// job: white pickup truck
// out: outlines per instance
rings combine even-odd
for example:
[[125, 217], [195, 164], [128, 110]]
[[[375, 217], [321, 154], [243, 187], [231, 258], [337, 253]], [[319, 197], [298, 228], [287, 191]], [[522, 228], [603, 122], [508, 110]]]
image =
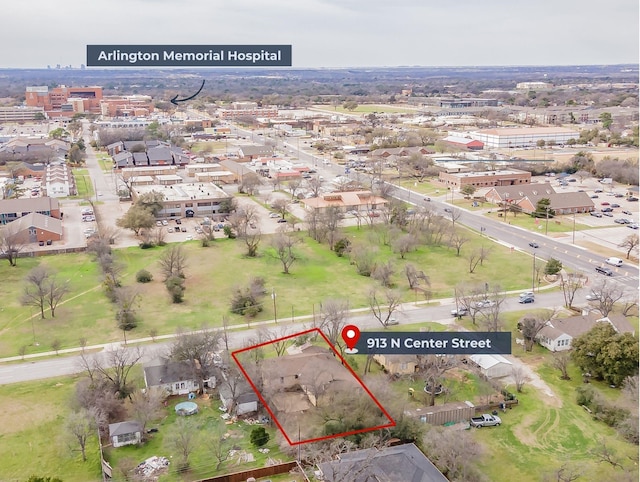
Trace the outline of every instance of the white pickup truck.
[[474, 427], [479, 428], [486, 426], [499, 426], [501, 423], [501, 419], [497, 416], [492, 415], [488, 414], [483, 414], [482, 416], [476, 417], [472, 417], [470, 420], [470, 425]]

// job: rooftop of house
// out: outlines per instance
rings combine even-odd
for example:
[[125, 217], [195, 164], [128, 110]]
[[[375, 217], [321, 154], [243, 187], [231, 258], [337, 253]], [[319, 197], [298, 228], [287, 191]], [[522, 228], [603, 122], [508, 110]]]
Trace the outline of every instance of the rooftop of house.
[[143, 369], [146, 383], [148, 387], [164, 385], [186, 380], [191, 380], [193, 376], [190, 365], [186, 362], [175, 362], [163, 357], [158, 357], [145, 364]]
[[137, 421], [125, 421], [109, 424], [109, 437], [124, 435], [132, 433], [141, 432], [142, 430], [142, 424]]
[[339, 460], [320, 464], [320, 468], [326, 482], [339, 482], [345, 479], [348, 474], [358, 473], [358, 481], [395, 482], [444, 482], [448, 480], [414, 444], [406, 444], [380, 449], [373, 448], [355, 451], [340, 455]]

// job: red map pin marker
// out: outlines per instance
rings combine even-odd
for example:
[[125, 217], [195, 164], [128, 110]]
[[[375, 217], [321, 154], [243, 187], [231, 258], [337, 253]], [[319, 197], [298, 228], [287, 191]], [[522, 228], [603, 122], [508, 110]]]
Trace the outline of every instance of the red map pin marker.
[[348, 325], [343, 328], [342, 333], [342, 337], [349, 350], [353, 350], [355, 347], [360, 337], [360, 331], [358, 327], [354, 325]]

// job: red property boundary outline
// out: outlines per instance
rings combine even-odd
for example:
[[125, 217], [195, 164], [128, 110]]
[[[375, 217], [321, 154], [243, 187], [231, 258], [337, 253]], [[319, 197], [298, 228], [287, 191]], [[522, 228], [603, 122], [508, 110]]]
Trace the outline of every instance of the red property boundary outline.
[[[332, 439], [386, 428], [395, 427], [396, 423], [386, 410], [380, 403], [331, 343], [322, 331], [316, 327], [308, 330], [237, 350], [231, 353], [234, 360], [255, 393], [276, 424], [288, 443], [292, 446]], [[281, 341], [312, 333], [316, 333], [320, 335], [343, 365], [357, 381], [378, 407], [390, 423], [382, 425], [340, 433], [296, 442], [290, 439], [280, 423], [277, 419], [264, 398], [238, 360], [237, 355], [250, 350], [255, 349]]]

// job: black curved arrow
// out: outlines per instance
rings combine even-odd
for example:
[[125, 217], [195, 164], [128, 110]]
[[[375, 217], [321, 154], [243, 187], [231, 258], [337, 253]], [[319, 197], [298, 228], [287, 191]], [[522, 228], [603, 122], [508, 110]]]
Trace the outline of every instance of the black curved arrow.
[[178, 94], [173, 98], [171, 99], [171, 103], [175, 104], [173, 105], [178, 105], [179, 102], [182, 102], [190, 100], [196, 97], [202, 90], [205, 84], [205, 80], [202, 80], [202, 82], [201, 86], [196, 93], [192, 95], [189, 97], [182, 99], [178, 99]]

